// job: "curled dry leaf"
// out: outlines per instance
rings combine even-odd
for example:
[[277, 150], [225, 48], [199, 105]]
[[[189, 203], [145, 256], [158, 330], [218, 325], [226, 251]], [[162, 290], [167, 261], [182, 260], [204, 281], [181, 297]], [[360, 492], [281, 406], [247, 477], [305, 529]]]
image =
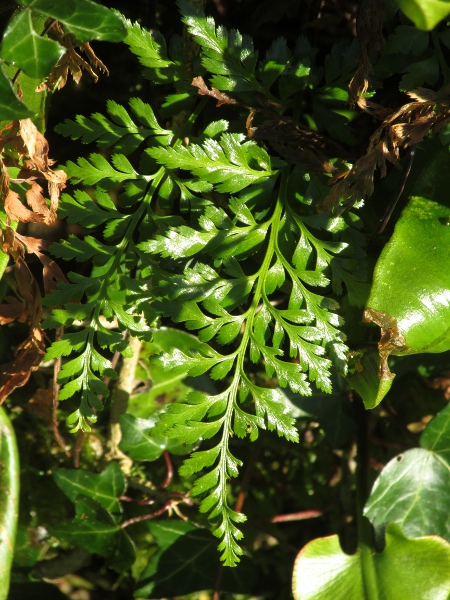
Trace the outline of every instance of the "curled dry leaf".
[[360, 108], [379, 117], [379, 111], [386, 111], [380, 106], [363, 98], [369, 87], [369, 77], [372, 72], [372, 65], [369, 56], [369, 51], [378, 50], [382, 48], [384, 41], [382, 31], [382, 26], [384, 15], [384, 4], [383, 0], [362, 0], [360, 4], [356, 20], [356, 30], [361, 49], [357, 68], [355, 74], [350, 82], [348, 90], [349, 94], [349, 100], [351, 105], [357, 104]]
[[[291, 164], [297, 165], [306, 171], [312, 173], [332, 173], [335, 169], [328, 157], [339, 158], [349, 158], [339, 145], [322, 134], [311, 130], [292, 119], [274, 111], [274, 104], [260, 99], [261, 105], [257, 108], [251, 107], [240, 102], [228, 95], [214, 88], [209, 89], [202, 77], [198, 76], [192, 80], [191, 85], [198, 88], [198, 93], [213, 98], [217, 101], [217, 107], [228, 104], [238, 104], [250, 111], [246, 122], [247, 134], [250, 139], [264, 141], [271, 145], [280, 156]], [[258, 126], [253, 126], [253, 119], [258, 112], [270, 117]]]
[[237, 104], [236, 100], [224, 93], [214, 88], [209, 89], [201, 76], [197, 76], [192, 80], [191, 85], [198, 88], [198, 95], [204, 95], [209, 96], [217, 100], [217, 108], [225, 104]]
[[38, 285], [25, 260], [26, 252], [35, 254], [43, 265], [44, 290], [48, 292], [55, 288], [59, 282], [66, 281], [61, 269], [44, 253], [48, 244], [46, 241], [18, 234], [11, 227], [6, 227], [2, 234], [3, 239], [2, 248], [4, 252], [8, 252], [14, 260], [14, 273], [18, 299], [8, 298], [9, 304], [0, 305], [0, 324], [5, 324], [17, 320], [21, 322], [28, 322], [30, 326], [30, 333], [27, 339], [16, 347], [13, 360], [0, 366], [0, 403], [15, 389], [26, 384], [32, 372], [37, 370], [45, 352], [45, 334], [41, 327], [42, 313], [41, 294]]
[[344, 153], [341, 147], [321, 134], [313, 131], [286, 117], [278, 116], [276, 118], [270, 119], [255, 127], [251, 127], [251, 119], [247, 123], [248, 138], [267, 142], [288, 162], [299, 166], [306, 171], [312, 173], [330, 173], [336, 170], [327, 156], [344, 158]]
[[400, 157], [400, 149], [417, 144], [427, 137], [431, 130], [438, 132], [444, 125], [450, 121], [450, 97], [436, 92], [426, 93], [420, 88], [408, 94], [417, 100], [404, 105], [386, 117], [383, 122], [370, 139], [366, 154], [357, 160], [351, 169], [338, 173], [331, 181], [333, 187], [322, 203], [321, 210], [338, 214], [351, 207], [356, 201], [370, 197], [374, 188], [374, 176], [377, 168], [383, 178], [387, 172], [387, 163], [398, 164]]
[[15, 355], [13, 360], [5, 364], [1, 365], [0, 380], [0, 405], [16, 388], [21, 387], [27, 383], [32, 372], [38, 369], [40, 363], [45, 353], [45, 342], [42, 334], [42, 330], [36, 330], [31, 332], [30, 336], [15, 349]]
[[[0, 190], [4, 203], [5, 210], [9, 218], [15, 221], [27, 222], [42, 222], [49, 225], [55, 223], [59, 198], [62, 190], [65, 186], [67, 177], [63, 170], [54, 171], [51, 167], [54, 161], [48, 158], [49, 149], [48, 142], [30, 119], [26, 119], [14, 122], [2, 130], [0, 140], [0, 149], [2, 153], [0, 160], [1, 171], [0, 178]], [[25, 195], [29, 208], [24, 205], [18, 192], [10, 188], [12, 184], [30, 185]], [[50, 198], [50, 206], [48, 206], [43, 194], [43, 189], [37, 180], [46, 181]], [[11, 179], [7, 166], [18, 166], [20, 170], [15, 179]]]
[[30, 326], [30, 335], [25, 340], [15, 348], [13, 360], [0, 366], [0, 404], [17, 388], [26, 384], [32, 372], [38, 369], [40, 363], [45, 353], [45, 338], [44, 333], [40, 325], [41, 321], [41, 295], [37, 283], [28, 266], [22, 257], [13, 252], [15, 256], [15, 267], [14, 271], [17, 287], [17, 293], [22, 302], [23, 306], [20, 316], [27, 315]]
[[38, 86], [36, 92], [47, 91], [53, 92], [56, 88], [61, 89], [66, 85], [68, 76], [70, 72], [75, 82], [78, 84], [84, 71], [88, 72], [91, 77], [97, 82], [99, 77], [93, 69], [99, 70], [108, 75], [109, 71], [102, 61], [97, 57], [89, 43], [86, 43], [79, 46], [89, 59], [89, 62], [83, 59], [81, 55], [76, 51], [72, 42], [73, 38], [70, 34], [66, 34], [62, 23], [55, 21], [48, 31], [48, 36], [56, 41], [61, 45], [66, 48], [66, 51], [54, 67], [45, 81]]

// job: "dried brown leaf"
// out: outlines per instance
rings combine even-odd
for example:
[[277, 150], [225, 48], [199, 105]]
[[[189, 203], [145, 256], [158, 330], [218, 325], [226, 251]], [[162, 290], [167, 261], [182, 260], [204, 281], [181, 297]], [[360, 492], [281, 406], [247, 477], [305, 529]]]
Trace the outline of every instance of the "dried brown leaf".
[[20, 126], [20, 135], [27, 149], [27, 155], [35, 166], [37, 170], [44, 172], [49, 169], [48, 160], [49, 145], [46, 139], [38, 130], [30, 119], [19, 120]]
[[42, 330], [38, 328], [34, 328], [28, 338], [15, 349], [15, 356], [13, 360], [0, 366], [0, 404], [16, 389], [25, 385], [28, 381], [32, 372], [36, 371], [45, 353], [45, 347], [44, 336]]
[[383, 0], [361, 0], [356, 20], [356, 30], [361, 49], [357, 68], [354, 76], [350, 82], [348, 89], [350, 104], [358, 104], [362, 109], [372, 113], [382, 108], [381, 106], [368, 103], [363, 97], [369, 87], [369, 78], [373, 70], [369, 55], [370, 51], [382, 49], [384, 41], [382, 31], [382, 27], [384, 15], [384, 4]]
[[91, 65], [80, 56], [73, 45], [71, 36], [66, 34], [62, 23], [55, 21], [48, 33], [49, 36], [67, 49], [50, 73], [46, 80], [36, 88], [36, 92], [47, 91], [53, 92], [56, 88], [61, 89], [66, 85], [69, 71], [77, 85], [80, 81], [84, 70], [87, 71], [96, 83], [99, 77], [90, 65], [108, 75], [110, 74], [106, 66], [95, 54], [89, 43], [82, 44], [80, 48], [86, 55], [90, 61]]
[[12, 298], [12, 302], [8, 304], [0, 304], [0, 325], [5, 325], [14, 321], [22, 322], [23, 323], [27, 321], [28, 317], [28, 312], [24, 304], [18, 301], [14, 298]]
[[332, 180], [333, 188], [322, 203], [321, 210], [340, 213], [353, 205], [355, 201], [369, 197], [373, 192], [373, 184], [375, 171], [379, 169], [381, 178], [385, 176], [387, 171], [387, 163], [399, 164], [401, 149], [419, 143], [427, 137], [431, 131], [438, 132], [446, 123], [450, 122], [450, 98], [440, 93], [438, 101], [435, 94], [431, 92], [429, 100], [425, 100], [426, 94], [416, 90], [411, 95], [416, 98], [423, 97], [420, 101], [410, 102], [391, 112], [384, 120], [371, 137], [366, 154], [357, 160], [350, 171], [345, 171]]
[[19, 194], [11, 190], [9, 190], [4, 203], [4, 208], [6, 213], [11, 220], [25, 222], [23, 223], [34, 222], [42, 222], [44, 219], [44, 215], [33, 212], [24, 206], [20, 199]]
[[306, 128], [294, 121], [283, 117], [279, 117], [275, 119], [267, 120], [257, 127], [248, 127], [248, 136], [253, 139], [267, 142], [289, 163], [298, 165], [307, 172], [316, 173], [331, 173], [336, 169], [329, 160], [328, 156], [337, 157], [343, 157], [344, 153], [340, 146], [323, 135]]
[[217, 100], [217, 107], [227, 104], [237, 104], [236, 100], [224, 93], [214, 88], [209, 89], [201, 76], [193, 78], [191, 85], [198, 88], [198, 95], [204, 95], [209, 96]]

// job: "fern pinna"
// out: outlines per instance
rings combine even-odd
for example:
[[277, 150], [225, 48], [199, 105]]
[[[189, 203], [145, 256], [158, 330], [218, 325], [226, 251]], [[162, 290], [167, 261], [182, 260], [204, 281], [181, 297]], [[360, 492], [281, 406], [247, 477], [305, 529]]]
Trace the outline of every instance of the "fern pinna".
[[[69, 281], [47, 296], [46, 303], [54, 308], [45, 326], [66, 328], [66, 333], [48, 349], [48, 358], [68, 356], [60, 372], [61, 401], [80, 393], [81, 404], [68, 420], [73, 430], [88, 430], [109, 391], [102, 378], [116, 376], [109, 359], [112, 351], [128, 352], [123, 332], [147, 338], [163, 318], [197, 333], [200, 344], [189, 354], [177, 348], [153, 358], [163, 370], [195, 376], [206, 373], [216, 382], [216, 394], [192, 392], [185, 401], [171, 404], [162, 411], [153, 433], [189, 443], [212, 438], [205, 449], [196, 450], [180, 469], [185, 476], [206, 470], [195, 482], [191, 495], [201, 497], [200, 510], [211, 517], [225, 566], [239, 562], [241, 533], [236, 524], [244, 522], [246, 516], [231, 509], [226, 481], [237, 476], [241, 462], [230, 449], [231, 436], [256, 440], [259, 429], [269, 429], [295, 443], [299, 436], [281, 388], [289, 386], [294, 394], [311, 395], [311, 382], [326, 393], [331, 390], [330, 369], [346, 373], [346, 351], [337, 297], [345, 293], [352, 304], [359, 304], [362, 292], [360, 224], [355, 214], [318, 214], [317, 207], [328, 191], [327, 181], [341, 147], [302, 125], [298, 107], [307, 93], [324, 102], [331, 86], [345, 94], [346, 80], [331, 81], [324, 87], [309, 44], [301, 37], [292, 51], [282, 39], [276, 40], [260, 61], [249, 37], [222, 27], [183, 0], [178, 3], [193, 44], [198, 44], [201, 52], [191, 65], [184, 58], [181, 38], [173, 39], [168, 49], [163, 37], [128, 22], [126, 42], [144, 67], [143, 76], [173, 89], [157, 112], [142, 100], [132, 97], [127, 108], [109, 101], [106, 115], [79, 116], [58, 126], [58, 133], [87, 143], [96, 142], [102, 152], [65, 165], [71, 182], [96, 189], [93, 194], [81, 189], [62, 197], [61, 216], [96, 233], [54, 244], [51, 252], [62, 259], [93, 262], [93, 270], [69, 274]], [[118, 202], [113, 204], [108, 190], [121, 184]], [[228, 118], [211, 119], [210, 115], [222, 113]], [[335, 135], [335, 122], [328, 127], [328, 134]], [[173, 130], [162, 124], [173, 122]]]

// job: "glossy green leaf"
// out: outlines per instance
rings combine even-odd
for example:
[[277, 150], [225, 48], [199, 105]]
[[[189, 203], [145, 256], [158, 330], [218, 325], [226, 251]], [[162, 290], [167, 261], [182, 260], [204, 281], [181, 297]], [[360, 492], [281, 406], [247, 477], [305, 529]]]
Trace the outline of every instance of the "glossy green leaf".
[[376, 525], [391, 522], [398, 523], [407, 535], [415, 536], [435, 534], [450, 541], [450, 523], [448, 517], [448, 507], [450, 503], [450, 423], [450, 407], [446, 407], [428, 424], [421, 437], [420, 442], [421, 448], [410, 449], [391, 460], [384, 468], [375, 483], [365, 508], [365, 515]]
[[41, 36], [41, 32], [36, 32], [34, 26], [33, 15], [30, 10], [23, 10], [16, 15], [9, 23], [3, 39], [0, 51], [0, 57], [7, 62], [12, 63], [18, 68], [22, 69], [27, 75], [33, 78], [45, 78], [65, 51], [57, 42]]
[[19, 508], [19, 476], [20, 470], [17, 446], [14, 429], [3, 407], [0, 406], [0, 600], [7, 600], [10, 578], [10, 572], [13, 558]]
[[[209, 531], [187, 522], [169, 520], [148, 523], [149, 529], [159, 547], [158, 552], [153, 555], [140, 577], [135, 597], [144, 598], [163, 598], [189, 594], [197, 591], [213, 589], [220, 564], [215, 548], [217, 541]], [[250, 559], [243, 559], [239, 569], [224, 570], [221, 590], [243, 594], [251, 591], [255, 576]]]
[[20, 119], [25, 119], [33, 116], [33, 112], [18, 98], [12, 86], [10, 79], [5, 74], [2, 68], [0, 68], [0, 105], [1, 121], [10, 121]]
[[386, 357], [390, 354], [410, 354], [426, 352], [442, 352], [450, 349], [450, 267], [448, 250], [450, 243], [450, 206], [445, 204], [445, 197], [441, 203], [419, 196], [412, 196], [396, 225], [393, 236], [384, 249], [375, 268], [374, 281], [367, 304], [365, 319], [379, 325], [383, 333], [379, 348], [382, 359], [381, 371], [383, 376], [387, 371]]
[[57, 485], [69, 498], [73, 503], [79, 495], [86, 496], [95, 500], [100, 503], [103, 507], [112, 513], [121, 513], [121, 508], [119, 501], [120, 497], [125, 493], [125, 479], [121, 470], [117, 463], [111, 462], [104, 470], [101, 474], [95, 474], [88, 471], [76, 469], [64, 469], [62, 468], [53, 470], [53, 477]]
[[89, 0], [66, 0], [62, 2], [55, 2], [51, 0], [18, 0], [18, 3], [63, 23], [66, 29], [82, 42], [88, 42], [95, 39], [116, 42], [123, 40], [126, 34], [125, 26], [122, 19], [118, 14], [107, 8]]
[[388, 600], [447, 600], [450, 592], [450, 547], [448, 543], [437, 537], [410, 539], [405, 536], [398, 525], [389, 524], [386, 530], [385, 547], [381, 553], [375, 553], [370, 547], [359, 548], [355, 554], [347, 555], [341, 550], [338, 535], [316, 539], [304, 547], [295, 561], [293, 580], [293, 592], [295, 600], [361, 600], [369, 598], [381, 598]]
[[412, 20], [419, 29], [426, 30], [431, 30], [450, 13], [450, 0], [397, 0], [397, 2], [402, 11]]
[[51, 534], [64, 541], [86, 550], [91, 553], [100, 555], [108, 559], [108, 564], [119, 572], [130, 567], [135, 559], [134, 546], [127, 534], [116, 522], [112, 514], [107, 511], [101, 504], [88, 497], [80, 496], [75, 503], [76, 517], [71, 521], [51, 527]]
[[365, 353], [355, 361], [356, 363], [352, 373], [346, 376], [346, 380], [350, 385], [361, 397], [364, 403], [365, 409], [371, 409], [376, 407], [383, 399], [391, 388], [394, 377], [392, 374], [380, 378], [380, 355], [376, 352]]

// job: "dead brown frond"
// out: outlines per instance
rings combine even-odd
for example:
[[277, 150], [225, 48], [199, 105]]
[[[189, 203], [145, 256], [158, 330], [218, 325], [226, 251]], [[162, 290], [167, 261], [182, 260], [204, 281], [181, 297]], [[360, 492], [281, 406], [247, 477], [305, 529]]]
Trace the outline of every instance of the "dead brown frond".
[[67, 49], [66, 51], [57, 63], [53, 68], [46, 80], [37, 87], [36, 91], [40, 92], [45, 90], [53, 92], [56, 88], [61, 89], [66, 85], [69, 71], [76, 83], [80, 81], [84, 70], [97, 82], [99, 78], [94, 68], [108, 75], [109, 72], [106, 66], [95, 54], [91, 46], [87, 43], [80, 45], [79, 49], [88, 57], [89, 63], [78, 53], [73, 44], [73, 37], [65, 32], [63, 25], [59, 22], [55, 21], [48, 30], [48, 36]]
[[191, 85], [198, 88], [198, 95], [204, 95], [209, 96], [217, 100], [217, 108], [225, 104], [237, 104], [237, 101], [226, 94], [214, 88], [209, 89], [201, 76], [193, 78]]
[[437, 133], [450, 119], [450, 96], [428, 90], [418, 89], [407, 94], [415, 100], [404, 105], [386, 117], [383, 122], [370, 139], [366, 154], [356, 161], [351, 169], [339, 173], [331, 181], [333, 187], [321, 206], [321, 210], [339, 213], [351, 207], [356, 201], [370, 197], [374, 188], [374, 177], [377, 170], [382, 178], [386, 175], [388, 163], [398, 164], [401, 149], [420, 143], [432, 132]]
[[383, 0], [362, 0], [358, 12], [356, 19], [356, 26], [357, 36], [360, 43], [360, 55], [358, 61], [358, 66], [348, 88], [349, 96], [349, 101], [352, 107], [356, 104], [363, 110], [377, 116], [384, 111], [383, 107], [365, 99], [364, 97], [369, 87], [369, 77], [372, 73], [372, 66], [369, 55], [369, 51], [380, 50], [383, 46], [384, 41], [382, 31], [382, 26], [384, 15], [384, 4]]

